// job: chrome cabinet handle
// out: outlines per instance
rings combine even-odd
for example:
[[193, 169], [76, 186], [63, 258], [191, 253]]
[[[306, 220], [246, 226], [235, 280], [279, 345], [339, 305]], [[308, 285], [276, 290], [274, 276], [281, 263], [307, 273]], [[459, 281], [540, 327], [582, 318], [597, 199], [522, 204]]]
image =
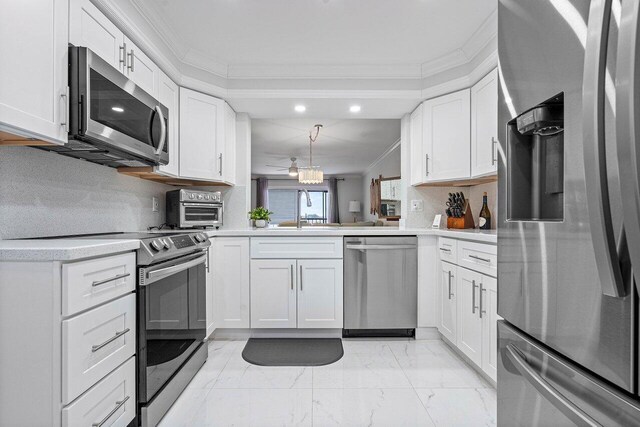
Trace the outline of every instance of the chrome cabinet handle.
[[95, 281], [92, 282], [92, 287], [95, 287], [111, 282], [130, 276], [130, 273], [123, 273], [107, 279]]
[[606, 61], [611, 4], [612, 0], [592, 1], [589, 16], [584, 63], [583, 88], [583, 153], [586, 173], [587, 205], [589, 213], [590, 227], [595, 254], [598, 261], [597, 266], [602, 293], [607, 296], [624, 297], [626, 293], [615, 240], [609, 194], [606, 159], [604, 116]]
[[[135, 57], [133, 48], [127, 55], [127, 61], [128, 63], [127, 67], [130, 71], [131, 72], [135, 72], [134, 65]], [[129, 61], [130, 58], [130, 63]]]
[[479, 293], [479, 317], [481, 318], [483, 317], [483, 313], [487, 313], [486, 312], [483, 308], [483, 292], [485, 292], [487, 290], [483, 288], [483, 284], [481, 283], [480, 282]]
[[161, 109], [159, 105], [158, 105], [154, 108], [160, 118], [161, 131], [160, 140], [158, 147], [155, 152], [156, 155], [160, 155], [166, 143], [167, 129], [165, 119]]
[[477, 309], [476, 302], [475, 290], [477, 286], [475, 280], [472, 280], [472, 314], [475, 314], [475, 310]]
[[290, 287], [292, 291], [294, 288], [294, 267], [292, 263], [290, 266]]
[[491, 260], [489, 259], [484, 258], [473, 255], [469, 255], [469, 259], [470, 258], [486, 262], [491, 262]]
[[303, 268], [301, 264], [299, 268], [300, 272], [300, 278], [299, 276], [300, 282], [300, 291], [304, 290], [303, 289], [303, 276], [302, 274]]
[[443, 248], [438, 248], [442, 251], [443, 251], [451, 253], [451, 249]]
[[496, 161], [496, 153], [495, 146], [497, 142], [497, 141], [493, 136], [491, 139], [491, 162], [492, 166], [495, 165]]
[[127, 328], [124, 330], [116, 333], [115, 335], [104, 342], [98, 345], [93, 345], [91, 349], [92, 352], [95, 352], [99, 350], [115, 340], [120, 337], [124, 335], [130, 331], [130, 328]]
[[593, 427], [602, 426], [598, 422], [589, 416], [552, 386], [528, 364], [526, 358], [517, 347], [509, 343], [506, 347], [506, 356], [512, 360], [514, 366], [527, 381], [530, 384], [544, 397], [573, 422], [577, 425]]
[[452, 277], [451, 271], [448, 271], [448, 298], [450, 301], [453, 295], [451, 291], [452, 285]]
[[428, 176], [429, 174], [429, 155], [427, 154], [424, 156], [426, 157], [425, 164], [426, 166], [425, 171], [425, 175]]
[[126, 396], [123, 400], [119, 401], [116, 401], [116, 405], [100, 422], [94, 423], [93, 422], [92, 427], [101, 427], [109, 418], [115, 414], [118, 409], [119, 409], [129, 400], [130, 396]]
[[127, 59], [126, 50], [126, 43], [123, 43], [123, 45], [119, 47], [119, 63], [122, 64], [123, 71], [126, 67], [126, 57]]
[[218, 158], [219, 162], [219, 176], [222, 176], [223, 160], [222, 162], [223, 154], [221, 153]]
[[65, 92], [60, 95], [61, 99], [64, 100], [64, 104], [63, 108], [64, 114], [64, 120], [61, 120], [60, 125], [64, 127], [66, 132], [68, 133], [69, 131], [69, 125], [68, 121], [69, 115], [69, 104], [68, 97], [69, 89], [68, 85], [65, 89]]

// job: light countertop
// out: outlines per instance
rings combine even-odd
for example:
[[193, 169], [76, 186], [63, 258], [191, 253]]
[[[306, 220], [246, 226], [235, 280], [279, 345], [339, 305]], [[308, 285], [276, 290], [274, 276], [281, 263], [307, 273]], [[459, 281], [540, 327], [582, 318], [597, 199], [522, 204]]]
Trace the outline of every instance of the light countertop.
[[99, 256], [122, 252], [137, 250], [141, 244], [138, 240], [124, 239], [80, 239], [67, 238], [63, 239], [6, 240], [0, 240], [0, 261], [66, 261]]

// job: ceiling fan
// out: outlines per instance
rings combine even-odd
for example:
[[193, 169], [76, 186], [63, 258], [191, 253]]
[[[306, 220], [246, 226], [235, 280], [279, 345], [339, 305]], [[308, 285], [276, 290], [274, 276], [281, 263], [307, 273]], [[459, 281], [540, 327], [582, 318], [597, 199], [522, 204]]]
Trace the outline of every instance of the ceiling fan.
[[283, 171], [287, 170], [289, 175], [290, 176], [294, 177], [298, 175], [298, 170], [297, 161], [296, 163], [297, 158], [296, 157], [292, 157], [290, 158], [291, 162], [291, 165], [287, 167], [272, 165], [267, 165], [265, 166], [270, 167], [277, 168], [278, 171]]

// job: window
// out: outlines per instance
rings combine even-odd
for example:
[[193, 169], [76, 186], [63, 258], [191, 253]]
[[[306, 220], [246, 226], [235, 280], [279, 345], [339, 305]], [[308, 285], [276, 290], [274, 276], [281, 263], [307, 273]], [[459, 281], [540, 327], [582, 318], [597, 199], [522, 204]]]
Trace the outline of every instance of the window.
[[306, 198], [303, 194], [297, 201], [298, 193], [298, 189], [269, 189], [269, 210], [273, 212], [271, 216], [271, 221], [274, 225], [286, 221], [292, 221], [296, 220], [298, 210], [300, 210], [302, 219], [310, 223], [327, 223], [328, 203], [327, 191], [309, 191], [312, 203], [312, 207], [307, 207]]

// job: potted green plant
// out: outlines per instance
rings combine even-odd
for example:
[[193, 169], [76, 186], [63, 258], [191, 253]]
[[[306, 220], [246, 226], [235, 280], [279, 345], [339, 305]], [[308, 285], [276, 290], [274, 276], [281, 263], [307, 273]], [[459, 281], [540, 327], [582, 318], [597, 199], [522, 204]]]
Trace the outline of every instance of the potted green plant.
[[249, 212], [249, 216], [251, 220], [253, 220], [257, 228], [262, 228], [266, 227], [270, 219], [270, 215], [274, 213], [269, 211], [265, 207], [259, 206]]

